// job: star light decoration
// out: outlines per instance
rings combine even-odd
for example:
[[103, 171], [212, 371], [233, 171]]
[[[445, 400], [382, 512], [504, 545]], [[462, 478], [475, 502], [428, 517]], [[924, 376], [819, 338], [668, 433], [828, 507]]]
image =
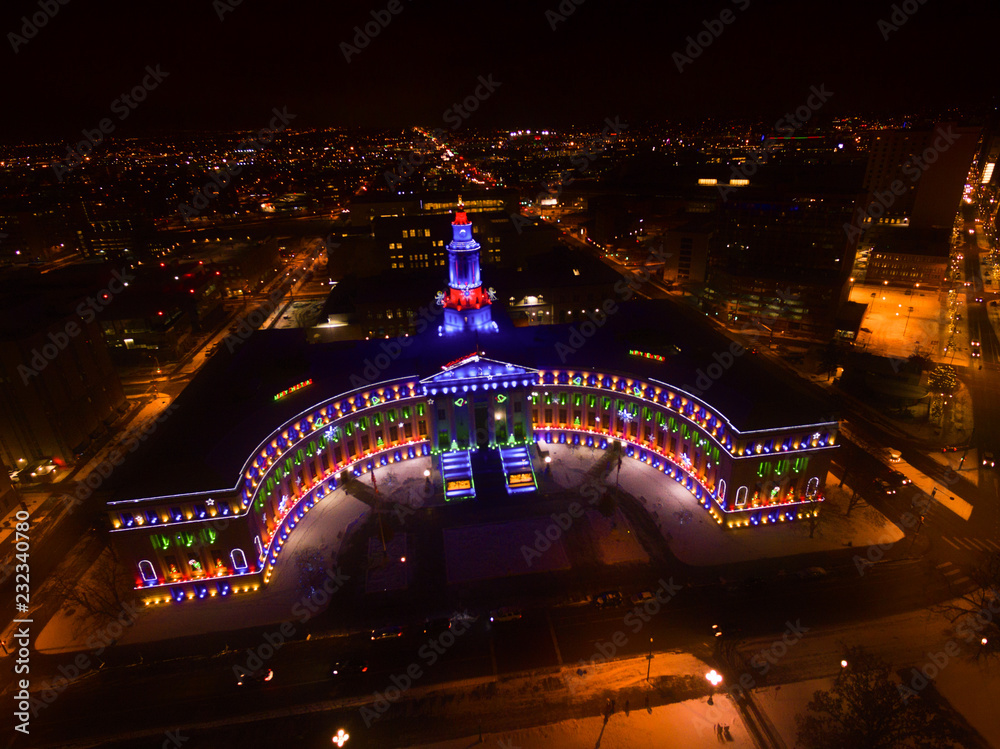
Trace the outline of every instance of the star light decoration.
[[623, 408], [624, 409], [620, 409], [618, 413], [619, 417], [627, 423], [631, 423], [635, 417], [628, 410]]
[[206, 500], [206, 505], [209, 506], [214, 506], [215, 502], [215, 500], [211, 498], [210, 498]]
[[327, 441], [330, 442], [338, 440], [339, 438], [340, 429], [337, 427], [330, 427], [325, 431], [324, 436]]

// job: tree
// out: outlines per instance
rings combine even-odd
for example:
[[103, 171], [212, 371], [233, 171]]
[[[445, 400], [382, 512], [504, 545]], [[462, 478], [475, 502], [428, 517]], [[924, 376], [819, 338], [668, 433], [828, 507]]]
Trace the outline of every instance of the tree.
[[80, 620], [96, 627], [103, 627], [134, 609], [133, 604], [135, 600], [134, 581], [126, 570], [114, 545], [110, 545], [98, 557], [90, 569], [78, 577], [60, 576], [54, 578], [55, 589], [62, 598], [65, 607], [81, 610]]
[[916, 371], [921, 372], [930, 370], [933, 365], [933, 361], [925, 351], [918, 349], [908, 357], [907, 361]]
[[981, 563], [968, 574], [977, 587], [970, 592], [941, 605], [938, 610], [953, 623], [955, 632], [975, 654], [977, 658], [1000, 658], [1000, 618], [994, 612], [1000, 609], [1000, 553], [993, 553], [982, 559]]
[[889, 665], [863, 648], [856, 646], [847, 649], [845, 656], [846, 666], [841, 669], [832, 688], [826, 691], [816, 691], [808, 705], [806, 714], [796, 716], [799, 746], [809, 749], [928, 749], [952, 747], [957, 732], [954, 726], [922, 692], [903, 687], [893, 678]]
[[958, 379], [953, 366], [943, 364], [936, 367], [929, 375], [928, 386], [931, 391], [936, 393], [945, 394], [954, 392], [958, 386]]

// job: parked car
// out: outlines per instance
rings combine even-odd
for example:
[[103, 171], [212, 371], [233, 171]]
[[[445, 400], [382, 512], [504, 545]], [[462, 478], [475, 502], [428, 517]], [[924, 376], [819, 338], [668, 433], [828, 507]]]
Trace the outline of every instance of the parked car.
[[802, 580], [811, 579], [815, 579], [827, 576], [827, 572], [823, 567], [814, 566], [800, 570], [795, 573], [795, 576]]
[[425, 620], [423, 627], [423, 634], [433, 636], [438, 635], [446, 631], [451, 629], [452, 625], [451, 619], [447, 617], [440, 617], [431, 619]]
[[640, 605], [644, 604], [648, 601], [653, 600], [655, 597], [652, 592], [648, 590], [644, 590], [639, 593], [635, 594], [630, 597], [630, 600], [633, 605]]
[[982, 455], [982, 466], [991, 468], [995, 467], [995, 461], [994, 454], [990, 451], [984, 451]]
[[617, 607], [623, 605], [623, 598], [621, 593], [617, 591], [606, 591], [595, 596], [595, 605], [599, 608], [604, 608]]
[[272, 680], [274, 675], [273, 669], [268, 668], [253, 670], [241, 670], [238, 676], [237, 682], [237, 686], [244, 686], [248, 687], [255, 686], [260, 686]]
[[349, 658], [349, 659], [334, 662], [331, 667], [331, 677], [339, 678], [359, 675], [368, 671], [368, 666], [366, 662], [358, 659]]
[[371, 637], [371, 641], [376, 641], [388, 639], [394, 639], [403, 636], [403, 629], [399, 626], [388, 626], [372, 630]]
[[489, 622], [494, 623], [514, 621], [522, 618], [522, 613], [520, 609], [507, 606], [491, 611], [489, 617]]

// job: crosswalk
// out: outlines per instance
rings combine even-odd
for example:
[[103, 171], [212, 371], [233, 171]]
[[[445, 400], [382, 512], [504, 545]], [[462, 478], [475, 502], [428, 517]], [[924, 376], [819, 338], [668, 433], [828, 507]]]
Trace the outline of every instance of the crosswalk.
[[966, 537], [949, 537], [941, 536], [943, 540], [955, 549], [988, 552], [995, 552], [1000, 551], [1000, 545], [995, 541], [988, 539], [981, 539]]
[[949, 585], [959, 585], [970, 582], [970, 578], [964, 575], [961, 569], [950, 562], [943, 562], [935, 566], [943, 574]]

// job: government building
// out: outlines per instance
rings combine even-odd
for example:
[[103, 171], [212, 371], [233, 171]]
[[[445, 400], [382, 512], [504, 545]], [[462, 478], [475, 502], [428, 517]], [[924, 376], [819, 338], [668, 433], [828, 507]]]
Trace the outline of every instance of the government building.
[[636, 299], [633, 281], [621, 281], [612, 297], [571, 324], [514, 327], [481, 276], [479, 248], [461, 206], [453, 219], [444, 289], [429, 289], [413, 335], [399, 338], [314, 343], [303, 329], [257, 332], [245, 340], [229, 339], [177, 399], [172, 410], [134, 457], [114, 473], [106, 506], [113, 541], [133, 568], [136, 587], [148, 604], [242, 595], [266, 585], [290, 535], [313, 507], [345, 483], [402, 461], [425, 458], [435, 487], [446, 503], [498, 501], [510, 493], [525, 501], [538, 492], [546, 445], [566, 444], [618, 451], [622, 458], [644, 462], [690, 493], [691, 506], [712, 515], [724, 532], [768, 532], [766, 526], [805, 519], [819, 512], [832, 450], [836, 448], [838, 420], [827, 402], [814, 390], [757, 354], [752, 339], [734, 343], [697, 313], [665, 301]]

